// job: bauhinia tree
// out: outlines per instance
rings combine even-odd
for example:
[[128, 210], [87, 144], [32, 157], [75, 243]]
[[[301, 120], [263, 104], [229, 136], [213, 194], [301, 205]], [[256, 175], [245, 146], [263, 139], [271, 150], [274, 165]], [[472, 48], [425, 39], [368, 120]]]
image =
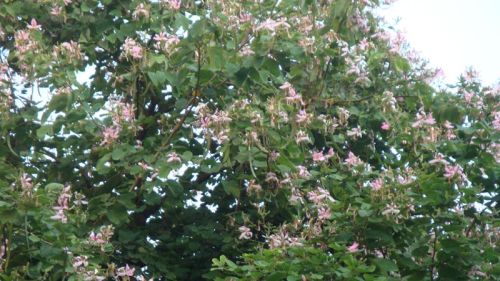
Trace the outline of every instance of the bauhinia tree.
[[453, 86], [439, 87], [435, 80], [440, 73], [430, 68], [410, 50], [403, 37], [374, 14], [378, 0], [248, 0], [1, 0], [0, 9], [0, 280], [269, 280], [500, 280], [499, 176], [500, 172], [500, 87], [485, 87], [471, 68]]

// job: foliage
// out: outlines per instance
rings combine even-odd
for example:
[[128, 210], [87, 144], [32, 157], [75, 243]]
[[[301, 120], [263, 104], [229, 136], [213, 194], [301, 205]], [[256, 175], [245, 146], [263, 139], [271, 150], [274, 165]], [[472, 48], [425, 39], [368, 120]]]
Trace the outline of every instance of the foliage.
[[430, 69], [409, 49], [402, 36], [374, 15], [378, 0], [193, 1], [163, 0], [3, 0], [0, 6], [0, 130], [0, 279], [5, 280], [196, 280], [396, 280], [500, 280], [498, 189], [500, 153], [500, 88], [483, 86], [471, 68], [450, 88], [439, 88], [434, 81], [438, 72]]

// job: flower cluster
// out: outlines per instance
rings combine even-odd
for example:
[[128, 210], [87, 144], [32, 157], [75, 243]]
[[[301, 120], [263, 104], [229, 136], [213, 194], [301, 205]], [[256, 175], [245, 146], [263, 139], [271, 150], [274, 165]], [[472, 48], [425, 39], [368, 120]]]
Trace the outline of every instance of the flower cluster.
[[154, 47], [158, 50], [160, 50], [167, 54], [171, 54], [174, 50], [175, 52], [175, 47], [180, 41], [179, 37], [175, 35], [168, 35], [164, 32], [160, 32], [153, 37], [153, 39], [155, 42]]
[[65, 211], [69, 210], [69, 201], [71, 197], [71, 190], [70, 192], [71, 187], [68, 185], [63, 188], [60, 193], [58, 198], [57, 203], [53, 208], [56, 212], [56, 214], [50, 218], [56, 220], [57, 220], [63, 223], [67, 223], [68, 219], [66, 215]]
[[148, 6], [143, 3], [139, 3], [141, 4], [137, 5], [133, 13], [132, 14], [133, 19], [137, 20], [141, 18], [149, 18], [150, 14], [150, 11]]
[[106, 226], [102, 226], [99, 231], [99, 232], [96, 233], [92, 231], [89, 235], [88, 240], [88, 242], [92, 245], [99, 246], [103, 252], [104, 250], [104, 246], [109, 242], [112, 237], [114, 233], [114, 227], [110, 225]]
[[229, 124], [232, 120], [228, 113], [228, 112], [217, 109], [213, 114], [209, 113], [208, 106], [201, 104], [198, 111], [199, 115], [198, 123], [202, 129], [206, 137], [211, 138], [215, 140], [220, 143], [223, 143], [229, 140], [229, 136], [228, 136], [230, 129]]
[[83, 57], [83, 53], [81, 51], [80, 44], [76, 42], [72, 41], [68, 42], [64, 42], [57, 46], [54, 46], [52, 54], [55, 61], [58, 61], [60, 57], [64, 57], [65, 58], [70, 62], [77, 62], [81, 61]]
[[136, 60], [140, 60], [143, 58], [144, 54], [144, 50], [142, 46], [133, 39], [131, 38], [126, 38], [126, 39], [122, 47], [122, 52], [121, 57], [123, 58]]

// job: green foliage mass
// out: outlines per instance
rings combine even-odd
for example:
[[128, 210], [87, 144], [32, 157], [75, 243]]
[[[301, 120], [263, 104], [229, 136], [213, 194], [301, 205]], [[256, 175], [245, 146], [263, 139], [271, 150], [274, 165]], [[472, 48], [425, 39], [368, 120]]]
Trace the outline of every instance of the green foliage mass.
[[189, 0], [1, 0], [0, 9], [0, 280], [456, 280], [500, 280], [499, 176], [500, 172], [500, 87], [483, 86], [470, 69], [451, 87], [437, 87], [436, 73], [416, 56], [398, 33], [374, 15], [379, 0], [283, 0], [279, 1]]

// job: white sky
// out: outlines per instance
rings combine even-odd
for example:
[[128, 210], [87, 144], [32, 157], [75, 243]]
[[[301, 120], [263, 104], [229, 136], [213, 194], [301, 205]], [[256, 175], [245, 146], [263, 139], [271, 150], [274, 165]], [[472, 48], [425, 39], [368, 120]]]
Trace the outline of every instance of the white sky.
[[471, 66], [479, 72], [480, 78], [486, 85], [495, 83], [500, 81], [500, 0], [399, 0], [387, 8], [382, 9], [380, 13], [390, 23], [395, 23], [397, 18], [401, 19], [396, 27], [404, 32], [412, 48], [418, 51], [422, 57], [428, 59], [431, 66], [443, 69], [446, 82], [456, 82], [458, 77], [467, 67]]

